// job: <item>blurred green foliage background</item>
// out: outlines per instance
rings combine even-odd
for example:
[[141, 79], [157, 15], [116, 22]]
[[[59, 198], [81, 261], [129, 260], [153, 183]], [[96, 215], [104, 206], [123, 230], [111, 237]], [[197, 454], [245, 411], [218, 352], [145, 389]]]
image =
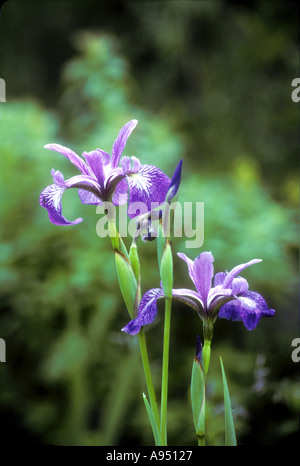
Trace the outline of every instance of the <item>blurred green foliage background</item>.
[[[124, 153], [137, 156], [144, 163], [156, 164], [170, 176], [181, 157], [184, 161], [179, 201], [205, 202], [205, 239], [201, 250], [185, 249], [185, 238], [174, 238], [175, 287], [191, 286], [185, 265], [175, 254], [183, 251], [192, 259], [205, 249], [213, 252], [217, 272], [257, 257], [264, 261], [244, 272], [251, 288], [261, 293], [277, 314], [271, 319], [263, 319], [254, 332], [248, 332], [240, 322], [216, 321], [208, 388], [208, 444], [223, 445], [223, 404], [219, 354], [223, 358], [231, 393], [239, 444], [292, 444], [298, 440], [299, 386], [297, 365], [291, 360], [291, 341], [298, 336], [298, 246], [297, 223], [298, 202], [297, 141], [298, 107], [291, 99], [291, 82], [298, 74], [296, 37], [297, 11], [293, 2], [275, 1], [85, 1], [39, 2], [12, 0], [4, 4], [1, 14], [0, 74], [7, 86], [6, 103], [1, 103], [1, 282], [0, 337], [6, 341], [6, 363], [0, 363], [0, 442], [78, 445], [152, 445], [152, 436], [141, 395], [145, 388], [137, 340], [119, 331], [129, 320], [120, 295], [109, 238], [100, 239], [96, 234], [97, 216], [95, 206], [82, 206], [75, 190], [64, 193], [63, 212], [68, 219], [83, 217], [84, 223], [71, 227], [57, 227], [49, 223], [47, 212], [38, 205], [39, 192], [52, 181], [50, 169], [61, 170], [67, 178], [77, 171], [62, 155], [43, 149], [45, 144], [55, 142], [68, 146], [79, 154], [99, 147], [109, 152], [121, 126], [131, 119], [139, 119], [139, 124], [129, 140]], [[197, 333], [202, 334], [201, 320], [182, 304], [174, 303], [170, 356], [169, 411], [169, 445], [196, 445], [189, 396], [189, 385]], [[160, 393], [163, 309], [159, 304], [159, 318], [146, 332], [155, 385]], [[159, 285], [155, 243], [140, 244], [143, 291]]]

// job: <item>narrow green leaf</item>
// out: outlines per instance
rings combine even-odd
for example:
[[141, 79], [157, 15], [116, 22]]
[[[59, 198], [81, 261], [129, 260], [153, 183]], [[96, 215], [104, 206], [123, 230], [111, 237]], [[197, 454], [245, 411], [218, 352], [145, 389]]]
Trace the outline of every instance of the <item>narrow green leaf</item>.
[[155, 417], [152, 410], [150, 405], [145, 394], [143, 392], [143, 398], [147, 412], [152, 429], [156, 447], [161, 445], [161, 438], [159, 429], [156, 422]]
[[224, 396], [225, 414], [225, 446], [236, 446], [237, 444], [235, 431], [233, 418], [232, 414], [232, 410], [229, 392], [227, 381], [223, 364], [221, 356], [220, 359], [222, 373], [223, 385]]
[[122, 254], [129, 259], [129, 255], [126, 247], [123, 241], [121, 236], [119, 235], [118, 234], [119, 242], [119, 250]]
[[137, 290], [137, 282], [133, 270], [129, 261], [123, 254], [118, 251], [115, 251], [115, 259], [118, 278], [121, 291], [124, 301], [131, 318], [133, 318], [134, 314], [136, 300]]
[[140, 263], [138, 253], [137, 245], [134, 243], [132, 243], [129, 253], [129, 259], [131, 263], [134, 274], [137, 281], [138, 283], [140, 279]]
[[172, 298], [173, 276], [173, 265], [172, 250], [170, 242], [167, 240], [165, 244], [164, 250], [162, 255], [160, 271], [161, 280], [163, 288], [166, 298]]
[[204, 437], [205, 433], [205, 380], [202, 368], [198, 360], [195, 358], [193, 363], [191, 383], [191, 397], [193, 416], [194, 424], [196, 432], [198, 438]]

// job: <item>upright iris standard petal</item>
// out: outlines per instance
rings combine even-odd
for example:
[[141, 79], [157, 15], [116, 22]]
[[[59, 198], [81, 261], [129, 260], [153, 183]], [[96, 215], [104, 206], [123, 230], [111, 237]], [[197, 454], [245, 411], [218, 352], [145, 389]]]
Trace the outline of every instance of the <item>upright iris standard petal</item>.
[[230, 287], [231, 284], [233, 279], [243, 270], [247, 267], [248, 267], [256, 263], [258, 263], [262, 261], [261, 259], [255, 259], [243, 264], [241, 264], [235, 267], [228, 273], [227, 273], [223, 283], [223, 287], [226, 288]]
[[169, 185], [165, 200], [168, 204], [171, 204], [174, 199], [177, 195], [179, 188], [181, 180], [181, 174], [183, 161], [181, 159], [175, 170], [172, 178]]
[[188, 272], [191, 279], [195, 285], [196, 286], [195, 282], [196, 278], [194, 274], [194, 270], [193, 268], [194, 264], [193, 260], [189, 258], [183, 253], [177, 253], [178, 257], [185, 261], [188, 267]]
[[214, 259], [213, 255], [209, 252], [204, 252], [195, 259], [193, 267], [193, 272], [195, 280], [194, 282], [198, 292], [201, 297], [203, 302], [207, 302], [209, 292], [211, 288], [211, 284], [214, 273], [213, 263]]
[[115, 168], [119, 165], [120, 159], [128, 139], [130, 135], [136, 126], [138, 122], [137, 120], [131, 120], [126, 124], [122, 127], [113, 145], [112, 150], [112, 160], [111, 158], [112, 167]]
[[60, 153], [69, 159], [71, 163], [77, 167], [81, 173], [89, 175], [90, 171], [88, 167], [82, 158], [75, 153], [75, 152], [68, 148], [59, 144], [54, 143], [52, 144], [48, 144], [44, 146], [47, 149], [53, 150], [58, 152]]
[[109, 160], [105, 162], [102, 151], [100, 150], [93, 150], [95, 151], [88, 152], [84, 152], [83, 154], [89, 166], [94, 174], [97, 181], [102, 188], [104, 188], [105, 176], [105, 172], [104, 165], [107, 165], [109, 162]]

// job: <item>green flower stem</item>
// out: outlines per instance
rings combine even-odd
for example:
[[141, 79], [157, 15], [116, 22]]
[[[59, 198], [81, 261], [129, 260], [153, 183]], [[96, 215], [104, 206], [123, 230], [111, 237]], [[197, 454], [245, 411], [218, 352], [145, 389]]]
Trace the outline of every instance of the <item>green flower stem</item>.
[[206, 377], [209, 367], [210, 362], [211, 350], [211, 340], [207, 340], [207, 338], [204, 342], [203, 351], [203, 357], [204, 371], [205, 377]]
[[[138, 335], [138, 339], [139, 343], [142, 362], [146, 381], [147, 389], [150, 401], [151, 408], [156, 422], [158, 427], [160, 424], [160, 419], [158, 407], [153, 383], [150, 366], [147, 347], [145, 333], [142, 327]], [[113, 249], [123, 253], [130, 259], [124, 244], [121, 239], [117, 230], [114, 218], [108, 216], [109, 233]], [[138, 280], [136, 293], [138, 301], [140, 300], [141, 296], [141, 291], [140, 280]], [[137, 270], [132, 269], [135, 276], [137, 275]], [[131, 309], [132, 315], [135, 309]]]
[[211, 319], [208, 319], [208, 320], [204, 322], [203, 327], [204, 342], [203, 351], [203, 358], [204, 370], [205, 378], [208, 371], [210, 362], [211, 350], [211, 343], [213, 336], [213, 323]]
[[201, 408], [201, 421], [198, 426], [198, 430], [197, 435], [198, 446], [205, 446], [206, 444], [206, 410], [205, 402], [206, 382], [206, 378], [208, 371], [210, 363], [211, 351], [211, 344], [213, 333], [213, 325], [211, 321], [209, 321], [204, 323], [204, 343], [202, 351], [203, 369], [204, 375], [203, 384], [204, 382], [203, 393], [203, 402]]
[[119, 239], [115, 222], [113, 218], [108, 217], [108, 229], [111, 242], [113, 249], [118, 250], [120, 249], [120, 246]]
[[168, 380], [169, 358], [170, 329], [171, 319], [171, 308], [172, 298], [165, 298], [165, 313], [164, 332], [163, 355], [162, 377], [161, 400], [161, 432], [162, 446], [167, 446], [167, 409], [168, 387]]
[[140, 347], [141, 355], [144, 371], [147, 387], [150, 403], [156, 422], [157, 426], [161, 425], [160, 424], [159, 417], [159, 411], [153, 383], [152, 378], [149, 361], [145, 333], [143, 327], [138, 334], [139, 343]]

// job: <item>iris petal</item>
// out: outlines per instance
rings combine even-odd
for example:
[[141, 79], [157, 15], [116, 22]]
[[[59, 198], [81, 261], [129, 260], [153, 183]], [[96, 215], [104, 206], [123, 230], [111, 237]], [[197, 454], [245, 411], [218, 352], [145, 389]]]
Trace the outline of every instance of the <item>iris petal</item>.
[[53, 184], [46, 187], [42, 192], [39, 199], [40, 205], [45, 208], [48, 212], [50, 221], [56, 225], [73, 225], [82, 222], [82, 218], [78, 218], [72, 222], [65, 219], [65, 218], [62, 214], [61, 198], [63, 193], [67, 188], [60, 186], [55, 185], [57, 184]]
[[112, 156], [111, 160], [112, 164], [112, 167], [115, 168], [119, 165], [120, 159], [128, 139], [131, 133], [134, 129], [136, 126], [138, 122], [137, 120], [131, 120], [126, 124], [122, 127], [113, 145], [112, 150]]
[[104, 167], [104, 162], [103, 158], [102, 151], [101, 151], [97, 149], [90, 152], [84, 152], [83, 154], [85, 158], [93, 172], [100, 186], [103, 187], [104, 185], [105, 178]]
[[[165, 173], [155, 166], [149, 165], [142, 165], [139, 171], [135, 173], [127, 172], [127, 177], [129, 189], [129, 205], [135, 203], [140, 203], [145, 205], [148, 212], [153, 208], [153, 204], [157, 205], [163, 203], [170, 183], [170, 180]], [[134, 218], [137, 214], [128, 212], [129, 218]]]
[[142, 326], [149, 324], [153, 322], [157, 314], [157, 299], [164, 297], [164, 291], [160, 288], [154, 288], [156, 289], [151, 289], [144, 294], [141, 300], [137, 317], [128, 323], [122, 330], [126, 333], [133, 335], [137, 334], [140, 330]]
[[275, 312], [273, 309], [269, 309], [265, 300], [258, 292], [249, 291], [240, 297], [223, 305], [220, 310], [219, 317], [222, 318], [229, 319], [233, 321], [242, 321], [247, 329], [251, 331], [256, 327], [261, 317], [269, 317], [273, 316]]
[[53, 150], [58, 152], [60, 153], [69, 159], [71, 163], [75, 165], [83, 174], [90, 175], [90, 171], [83, 159], [70, 149], [66, 147], [59, 144], [53, 143], [52, 144], [48, 144], [44, 146], [47, 149]]
[[211, 252], [202, 252], [195, 260], [193, 266], [193, 272], [195, 279], [195, 285], [204, 303], [207, 303], [208, 294], [210, 290], [213, 276], [214, 272], [213, 264], [214, 258]]
[[261, 259], [255, 259], [243, 264], [241, 264], [233, 268], [226, 276], [223, 283], [224, 288], [226, 288], [230, 287], [231, 284], [233, 279], [244, 269], [256, 263], [258, 263], [262, 261]]

